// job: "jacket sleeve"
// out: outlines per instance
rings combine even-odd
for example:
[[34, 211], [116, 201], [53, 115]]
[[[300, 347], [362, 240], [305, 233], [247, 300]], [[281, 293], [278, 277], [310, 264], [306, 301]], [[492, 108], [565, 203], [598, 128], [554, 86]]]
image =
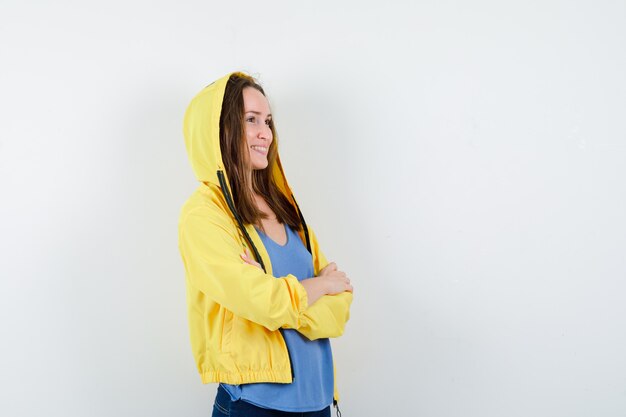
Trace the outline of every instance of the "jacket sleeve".
[[[311, 340], [322, 338], [327, 338], [338, 337], [342, 335], [350, 315], [350, 308], [353, 298], [353, 294], [347, 291], [342, 293], [334, 295], [326, 295], [320, 298], [306, 309], [303, 314], [300, 325], [296, 330]], [[310, 227], [309, 229], [314, 265], [315, 275], [317, 276], [321, 270], [328, 265], [328, 261], [321, 251], [316, 236]]]
[[319, 299], [304, 312], [298, 332], [311, 340], [322, 338], [330, 338], [342, 336], [350, 314], [350, 306], [353, 298], [353, 294], [349, 292], [344, 292], [336, 295], [325, 295]]
[[261, 325], [273, 331], [281, 327], [300, 328], [302, 315], [308, 306], [307, 292], [295, 276], [289, 275], [278, 279], [257, 267], [244, 263], [239, 256], [243, 251], [238, 239], [237, 230], [228, 217], [220, 211], [205, 207], [194, 209], [182, 217], [179, 227], [179, 247], [185, 267], [188, 284], [197, 289], [216, 302], [236, 315]]

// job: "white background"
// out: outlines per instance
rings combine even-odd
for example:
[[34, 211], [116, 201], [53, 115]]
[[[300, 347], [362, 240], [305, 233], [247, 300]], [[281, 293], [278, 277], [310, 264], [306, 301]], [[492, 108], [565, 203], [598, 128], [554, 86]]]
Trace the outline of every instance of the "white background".
[[333, 342], [344, 416], [512, 417], [517, 416], [626, 416], [626, 4], [622, 1], [483, 1], [365, 2], [297, 1], [236, 2], [74, 1], [27, 2], [3, 0], [0, 10], [0, 278], [0, 413], [4, 416], [209, 416], [216, 385], [201, 385], [189, 347], [182, 263], [177, 249], [177, 224], [180, 207], [196, 186], [182, 139], [182, 116], [189, 101], [204, 86], [234, 69], [257, 75], [268, 93], [277, 125], [285, 168], [307, 220], [315, 227], [327, 256], [349, 273], [355, 284], [355, 300], [345, 336]]

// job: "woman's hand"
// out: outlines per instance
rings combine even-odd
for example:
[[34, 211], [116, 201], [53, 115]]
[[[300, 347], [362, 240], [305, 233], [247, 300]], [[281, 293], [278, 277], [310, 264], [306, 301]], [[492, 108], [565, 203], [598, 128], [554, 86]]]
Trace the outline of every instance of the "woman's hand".
[[309, 305], [312, 304], [324, 295], [333, 295], [341, 293], [345, 291], [353, 292], [353, 287], [350, 283], [350, 280], [344, 272], [339, 270], [334, 262], [332, 262], [321, 270], [318, 276], [300, 281], [307, 291]]
[[260, 263], [256, 262], [252, 257], [248, 249], [249, 248], [245, 248], [245, 253], [243, 253], [240, 255], [244, 262], [256, 267], [261, 268], [261, 267]]
[[335, 262], [331, 262], [324, 268], [320, 272], [317, 278], [320, 279], [324, 279], [328, 285], [326, 294], [331, 295], [337, 294], [346, 291], [353, 292], [353, 288], [348, 277], [345, 272], [338, 270], [337, 266]]

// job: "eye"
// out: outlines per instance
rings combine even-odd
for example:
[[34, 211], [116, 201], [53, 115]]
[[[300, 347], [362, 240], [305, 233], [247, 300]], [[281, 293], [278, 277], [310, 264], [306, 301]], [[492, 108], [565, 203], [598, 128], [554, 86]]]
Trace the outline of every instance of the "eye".
[[251, 116], [245, 119], [247, 121], [245, 122], [250, 122], [254, 123], [255, 121], [255, 117], [253, 116]]
[[266, 125], [271, 126], [272, 124], [272, 119], [269, 119], [265, 121]]

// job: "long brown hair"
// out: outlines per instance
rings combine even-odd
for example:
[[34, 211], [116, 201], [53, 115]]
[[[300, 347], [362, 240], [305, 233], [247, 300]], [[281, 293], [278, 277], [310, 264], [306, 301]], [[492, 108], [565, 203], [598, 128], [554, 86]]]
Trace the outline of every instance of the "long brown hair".
[[269, 217], [257, 209], [251, 189], [262, 196], [275, 214], [279, 222], [285, 223], [295, 229], [300, 231], [300, 220], [295, 208], [277, 186], [272, 175], [274, 165], [276, 165], [278, 140], [273, 118], [270, 127], [273, 137], [268, 153], [268, 165], [265, 169], [253, 170], [250, 183], [250, 178], [247, 174], [252, 168], [249, 158], [249, 152], [245, 136], [245, 126], [244, 122], [245, 112], [243, 96], [243, 89], [247, 87], [255, 88], [265, 96], [265, 92], [253, 77], [240, 73], [234, 73], [228, 80], [225, 91], [220, 118], [220, 147], [226, 172], [232, 192], [235, 206], [244, 223], [257, 225], [261, 226], [260, 219]]

